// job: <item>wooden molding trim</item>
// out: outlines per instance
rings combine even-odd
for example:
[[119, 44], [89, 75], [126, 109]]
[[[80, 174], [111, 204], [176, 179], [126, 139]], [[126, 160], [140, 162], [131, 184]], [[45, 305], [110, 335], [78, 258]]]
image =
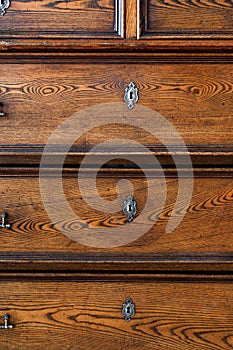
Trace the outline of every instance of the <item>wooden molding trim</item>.
[[43, 271], [87, 271], [119, 271], [135, 273], [140, 273], [140, 271], [167, 272], [202, 272], [216, 272], [233, 273], [233, 265], [232, 254], [226, 253], [210, 253], [196, 254], [194, 253], [186, 255], [182, 253], [153, 254], [124, 254], [88, 253], [84, 254], [68, 253], [53, 253], [49, 252], [39, 253], [22, 253], [0, 252], [0, 272], [17, 270], [22, 271]]
[[[216, 168], [219, 171], [221, 167], [232, 167], [233, 161], [233, 145], [187, 145], [191, 159], [195, 168], [210, 169]], [[0, 151], [0, 165], [24, 165], [35, 166], [40, 164], [41, 156], [45, 145], [2, 145]], [[163, 166], [170, 168], [175, 165], [172, 159], [172, 153], [168, 152], [164, 146], [147, 146], [151, 150]], [[80, 149], [72, 148], [66, 158], [65, 164], [70, 165], [79, 165], [83, 157], [87, 155], [91, 147], [89, 148], [84, 148]], [[121, 149], [115, 151], [112, 155], [116, 160], [111, 163], [117, 165], [117, 159], [124, 158], [125, 154]], [[177, 146], [174, 146], [174, 153], [177, 159], [185, 154], [181, 147]], [[144, 157], [143, 152], [141, 155], [137, 153], [137, 157]], [[56, 152], [56, 155], [60, 155], [63, 156], [63, 153]], [[54, 154], [51, 152], [51, 161], [52, 161]], [[126, 165], [126, 161], [120, 163]], [[98, 154], [99, 158], [102, 154]]]

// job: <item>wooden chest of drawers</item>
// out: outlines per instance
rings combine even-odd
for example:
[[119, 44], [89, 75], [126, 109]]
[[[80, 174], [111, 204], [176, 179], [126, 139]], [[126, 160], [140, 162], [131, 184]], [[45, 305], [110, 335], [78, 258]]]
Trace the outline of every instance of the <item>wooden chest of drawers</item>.
[[[1, 336], [0, 349], [93, 349], [137, 349], [196, 350], [231, 349], [233, 345], [232, 299], [233, 205], [233, 133], [232, 1], [199, 2], [143, 0], [77, 0], [65, 2], [1, 0], [0, 9], [0, 190], [1, 196], [0, 219], [0, 328]], [[172, 220], [177, 220], [177, 226], [169, 232], [168, 227]], [[84, 173], [81, 188], [80, 174], [83, 169]]]

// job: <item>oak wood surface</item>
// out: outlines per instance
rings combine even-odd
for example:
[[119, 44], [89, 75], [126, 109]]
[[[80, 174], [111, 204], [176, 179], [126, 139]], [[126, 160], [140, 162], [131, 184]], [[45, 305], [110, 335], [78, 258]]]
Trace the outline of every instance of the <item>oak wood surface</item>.
[[[41, 349], [42, 345], [46, 349], [90, 349], [97, 348], [102, 350], [107, 349], [169, 349], [199, 350], [232, 349], [232, 333], [233, 329], [231, 299], [232, 301], [232, 278], [203, 278], [188, 277], [178, 278], [153, 276], [147, 277], [128, 276], [114, 278], [101, 276], [99, 281], [87, 276], [82, 278], [69, 276], [65, 277], [40, 278], [36, 275], [34, 279], [22, 278], [19, 273], [17, 281], [8, 277], [0, 281], [0, 312], [2, 316], [7, 312], [10, 316], [10, 323], [14, 325], [14, 329], [2, 330], [0, 349]], [[121, 314], [122, 304], [129, 296], [133, 299], [136, 313], [130, 322], [126, 322]]]
[[[185, 209], [184, 204], [180, 203], [175, 213], [173, 210], [177, 197], [178, 183], [176, 178], [167, 178], [167, 196], [164, 208], [159, 213], [151, 206], [144, 219], [140, 218], [140, 214], [146, 202], [148, 187], [148, 181], [142, 176], [127, 176], [126, 173], [120, 174], [114, 172], [112, 176], [100, 175], [97, 180], [97, 188], [101, 197], [105, 200], [108, 208], [108, 200], [116, 199], [117, 193], [117, 182], [125, 178], [131, 181], [138, 210], [138, 222], [127, 223], [121, 207], [118, 213], [112, 214], [102, 212], [103, 206], [96, 210], [87, 205], [78, 188], [76, 170], [73, 175], [63, 177], [63, 186], [66, 197], [70, 206], [78, 216], [74, 221], [62, 220], [60, 225], [67, 233], [73, 227], [76, 233], [81, 232], [88, 224], [92, 227], [113, 227], [117, 228], [128, 224], [128, 230], [134, 232], [138, 225], [147, 224], [154, 221], [155, 225], [142, 237], [122, 247], [101, 249], [88, 247], [71, 240], [58, 230], [55, 223], [51, 222], [46, 213], [40, 193], [39, 180], [36, 175], [29, 175], [5, 176], [0, 179], [1, 210], [7, 212], [8, 216], [7, 222], [12, 225], [11, 229], [1, 229], [0, 251], [4, 254], [8, 252], [15, 253], [27, 253], [74, 253], [81, 254], [93, 252], [100, 253], [98, 259], [101, 259], [101, 253], [113, 253], [123, 257], [125, 253], [142, 255], [144, 260], [156, 254], [176, 254], [187, 254], [200, 253], [207, 262], [209, 253], [232, 253], [233, 246], [231, 236], [232, 232], [233, 186], [232, 177], [230, 173], [225, 177], [222, 172], [221, 177], [195, 177], [193, 196], [183, 220], [173, 232], [166, 233], [166, 227], [171, 216], [180, 217]], [[61, 212], [65, 202], [57, 194], [53, 185], [54, 174], [45, 179], [55, 208]], [[150, 182], [154, 192], [156, 193], [155, 204], [161, 200], [161, 177], [150, 177]], [[85, 182], [88, 189], [88, 198], [98, 204], [93, 189], [89, 184], [88, 175]], [[190, 181], [188, 177], [183, 179], [183, 186]], [[125, 199], [128, 195], [129, 187], [125, 187]]]
[[[187, 145], [185, 148], [177, 146], [170, 146], [169, 152], [166, 147], [161, 145], [148, 146], [152, 154], [151, 160], [155, 156], [163, 167], [165, 171], [173, 171], [174, 167], [174, 161], [172, 157], [175, 153], [178, 166], [184, 166], [185, 164], [184, 156], [189, 154], [191, 160], [193, 165], [194, 171], [205, 168], [205, 172], [206, 176], [210, 172], [215, 171], [215, 176], [221, 176], [221, 171], [227, 171], [228, 167], [231, 167], [233, 163], [233, 147], [230, 145], [219, 145], [215, 146], [207, 145]], [[35, 172], [40, 163], [44, 149], [44, 145], [2, 145], [0, 149], [0, 165], [1, 163], [0, 173], [6, 173], [4, 166], [9, 165], [9, 171], [11, 172], [12, 166], [22, 166], [22, 168], [17, 168], [17, 171], [24, 171], [24, 165], [29, 166], [35, 166]], [[53, 164], [55, 155], [56, 153], [56, 157], [64, 157], [64, 167], [74, 166], [77, 167], [82, 163], [84, 156], [88, 156], [89, 149], [88, 145], [83, 145], [80, 151], [80, 145], [74, 145], [67, 153], [61, 150], [56, 149], [55, 153], [51, 151], [46, 153], [48, 159], [48, 163]], [[129, 166], [129, 160], [127, 160], [129, 153], [125, 149], [121, 149], [116, 147], [116, 148], [112, 153], [112, 159], [108, 162], [108, 166], [125, 167], [125, 171]], [[102, 159], [102, 163], [105, 163], [106, 152], [93, 152], [100, 159]], [[144, 160], [145, 153], [141, 152], [137, 152], [137, 158], [139, 162]]]
[[117, 59], [122, 58], [132, 61], [136, 57], [140, 60], [148, 60], [148, 57], [158, 57], [163, 60], [168, 58], [177, 60], [178, 58], [187, 59], [194, 58], [202, 61], [210, 58], [215, 59], [217, 58], [223, 60], [227, 58], [231, 60], [232, 56], [233, 41], [231, 37], [224, 37], [217, 35], [208, 38], [196, 37], [189, 37], [187, 41], [182, 38], [176, 38], [173, 36], [164, 36], [157, 37], [157, 40], [148, 40], [146, 37], [139, 40], [131, 39], [117, 41], [116, 39], [97, 39], [93, 40], [83, 39], [56, 40], [52, 39], [37, 38], [37, 40], [26, 38], [15, 38], [13, 41], [9, 39], [3, 39], [0, 43], [0, 58], [30, 58], [35, 57], [39, 58], [51, 56], [55, 59], [58, 57], [69, 57], [82, 58], [88, 61], [90, 57], [105, 59], [109, 57]]
[[[6, 15], [0, 17], [0, 111], [5, 113], [0, 119], [0, 180], [1, 212], [6, 211], [11, 229], [0, 228], [0, 317], [8, 312], [13, 329], [1, 330], [0, 350], [23, 349], [75, 349], [204, 350], [225, 350], [233, 348], [232, 295], [232, 258], [233, 186], [232, 167], [233, 163], [232, 94], [232, 1], [165, 1], [82, 0], [52, 2], [48, 0], [36, 1], [12, 0]], [[100, 173], [97, 182], [98, 193], [108, 204], [117, 197], [117, 182], [126, 178], [132, 183], [138, 210], [139, 222], [127, 223], [121, 209], [113, 214], [95, 210], [86, 204], [77, 185], [77, 165], [94, 144], [119, 135], [135, 139], [149, 147], [159, 158], [165, 170], [167, 189], [166, 202], [161, 212], [151, 208], [146, 214], [145, 223], [156, 221], [156, 225], [140, 238], [122, 247], [99, 249], [82, 245], [65, 236], [48, 217], [40, 194], [38, 168], [43, 148], [53, 130], [70, 115], [86, 107], [104, 102], [123, 102], [124, 89], [131, 80], [139, 89], [139, 104], [149, 107], [161, 114], [177, 128], [191, 152], [195, 171], [193, 196], [181, 223], [171, 234], [164, 231], [171, 217], [179, 218], [186, 210], [183, 201], [174, 212], [178, 188], [177, 174], [170, 154], [150, 133], [120, 125], [101, 127], [85, 134], [72, 148], [66, 162], [72, 169], [64, 170], [63, 189], [71, 207], [81, 218], [73, 221], [65, 220], [61, 222], [63, 228], [76, 227], [77, 233], [87, 226], [117, 229], [126, 224], [129, 232], [143, 223], [140, 216], [147, 198], [148, 182], [140, 172], [121, 159], [121, 147], [114, 148], [116, 158]], [[121, 315], [122, 304], [130, 296], [136, 306], [136, 315], [128, 324]], [[151, 172], [150, 180], [155, 191], [155, 202], [161, 200], [161, 175]], [[62, 213], [64, 203], [54, 190], [51, 197], [54, 205]], [[95, 193], [89, 183], [90, 168], [85, 181], [89, 199], [95, 200]], [[48, 191], [52, 190], [57, 169], [52, 169], [47, 179]], [[183, 148], [173, 144], [173, 150], [182, 157]], [[183, 169], [184, 183], [189, 181], [190, 171]], [[166, 271], [165, 275], [149, 274], [149, 271]], [[88, 274], [76, 271], [96, 271]], [[106, 275], [107, 270], [116, 272]], [[125, 197], [130, 193], [126, 188]]]
[[[0, 98], [5, 116], [0, 119], [2, 145], [26, 145], [45, 144], [52, 131], [72, 114], [85, 108], [107, 102], [123, 102], [124, 90], [130, 81], [134, 82], [139, 90], [139, 105], [146, 106], [159, 113], [175, 126], [187, 145], [232, 145], [233, 130], [232, 125], [232, 64], [201, 64], [197, 63], [171, 64], [154, 63], [142, 64], [98, 64], [98, 62], [91, 64], [29, 64], [21, 65], [19, 59], [18, 64], [1, 64]], [[87, 134], [78, 142], [88, 148], [99, 142], [116, 136], [128, 137], [129, 133], [133, 139], [149, 146], [158, 145], [158, 141], [142, 130], [137, 130], [133, 128], [109, 125], [109, 127], [101, 127]], [[117, 116], [112, 116], [113, 122], [115, 125]]]
[[137, 25], [138, 7], [138, 0], [128, 0], [125, 2], [126, 18], [126, 39], [136, 39], [137, 37]]
[[186, 38], [197, 36], [195, 37], [205, 36], [210, 38], [217, 34], [228, 35], [232, 35], [233, 21], [233, 1], [220, 1], [222, 0], [211, 1], [205, 0], [197, 2], [191, 0], [189, 1], [177, 1], [141, 0], [141, 16], [143, 17], [144, 31], [142, 29], [142, 36], [145, 35], [156, 38], [155, 35], [163, 35], [177, 37], [184, 35]]
[[[105, 38], [113, 38], [119, 36], [114, 27], [118, 16], [122, 15], [116, 11], [119, 11], [119, 7], [114, 6], [122, 0], [97, 0], [93, 1], [89, 0], [59, 1], [56, 2], [48, 0], [38, 1], [25, 1], [15, 0], [11, 2], [10, 6], [7, 10], [5, 15], [0, 17], [0, 37], [4, 38], [31, 37], [35, 39], [45, 37], [61, 38], [69, 37], [96, 38], [100, 37]], [[124, 21], [120, 16], [119, 21]]]
[[[124, 0], [86, 0], [67, 2], [62, 1], [56, 2], [44, 1], [12, 1], [5, 15], [0, 17], [0, 31], [2, 40], [0, 46], [5, 50], [14, 49], [30, 50], [63, 49], [69, 45], [69, 50], [78, 49], [83, 45], [82, 40], [86, 41], [85, 45], [90, 50], [95, 49], [105, 49], [109, 42], [111, 48], [121, 51], [123, 43], [127, 49], [137, 50], [140, 46], [147, 47], [151, 46], [159, 49], [165, 46], [171, 49], [178, 44], [182, 48], [190, 50], [194, 47], [215, 50], [216, 43], [223, 50], [232, 47], [232, 1], [225, 1], [179, 2], [165, 2], [154, 0], [136, 0], [131, 2]], [[137, 40], [131, 41], [136, 38], [136, 33], [144, 42], [140, 44]], [[127, 40], [121, 40], [126, 35]], [[180, 43], [176, 40], [182, 39]], [[74, 40], [73, 44], [69, 40]]]

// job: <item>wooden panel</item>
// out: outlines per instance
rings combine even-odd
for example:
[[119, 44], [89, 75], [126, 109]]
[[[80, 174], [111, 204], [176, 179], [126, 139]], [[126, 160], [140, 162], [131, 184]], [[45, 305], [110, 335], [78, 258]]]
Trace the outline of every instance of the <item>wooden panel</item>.
[[210, 38], [230, 35], [232, 38], [233, 30], [233, 2], [225, 0], [216, 0], [214, 1], [204, 0], [197, 2], [192, 0], [188, 1], [182, 0], [178, 2], [174, 0], [169, 1], [151, 0], [141, 0], [141, 16], [142, 36], [158, 36], [163, 35], [177, 37], [183, 36], [193, 38], [203, 37]]
[[[98, 282], [87, 276], [86, 281], [71, 278], [54, 278], [50, 281], [41, 279], [29, 280], [20, 278], [16, 281], [6, 278], [0, 282], [0, 297], [1, 301], [0, 312], [2, 316], [7, 312], [10, 316], [10, 323], [16, 327], [8, 330], [1, 330], [1, 348], [7, 350], [23, 348], [32, 350], [44, 347], [49, 350], [70, 349], [116, 349], [171, 350], [177, 349], [188, 350], [205, 350], [222, 349], [227, 350], [232, 348], [233, 317], [232, 304], [233, 295], [232, 288], [232, 280], [224, 281], [215, 281], [206, 279], [202, 284], [201, 279], [192, 281], [189, 279], [176, 282], [168, 279], [149, 278], [144, 277], [145, 281], [141, 278], [124, 278], [107, 279]], [[136, 313], [130, 322], [126, 322], [121, 315], [122, 303], [130, 296], [135, 304]]]
[[[81, 232], [87, 225], [98, 228], [119, 227], [127, 224], [129, 230], [135, 230], [143, 224], [149, 225], [153, 220], [157, 221], [153, 227], [140, 238], [133, 242], [121, 247], [101, 249], [84, 246], [63, 235], [50, 220], [47, 215], [41, 198], [38, 177], [33, 175], [5, 176], [0, 179], [1, 209], [8, 213], [8, 222], [12, 225], [11, 229], [1, 229], [1, 238], [0, 249], [3, 258], [8, 253], [16, 253], [20, 252], [25, 254], [18, 257], [27, 259], [27, 253], [48, 253], [47, 257], [56, 253], [74, 253], [78, 254], [93, 253], [113, 253], [123, 257], [126, 253], [137, 255], [143, 260], [151, 259], [152, 254], [184, 254], [200, 253], [207, 262], [209, 253], [232, 253], [233, 247], [232, 233], [233, 205], [233, 184], [232, 175], [216, 177], [196, 177], [194, 181], [194, 189], [191, 202], [183, 219], [179, 226], [172, 233], [166, 233], [166, 227], [171, 216], [180, 217], [185, 209], [183, 202], [179, 205], [177, 211], [173, 213], [178, 187], [177, 178], [167, 178], [167, 198], [163, 210], [159, 212], [152, 208], [148, 212], [145, 219], [140, 218], [140, 214], [146, 202], [148, 182], [143, 176], [130, 177], [126, 175], [119, 175], [115, 173], [111, 176], [102, 173], [97, 180], [97, 186], [99, 193], [106, 201], [116, 199], [117, 191], [116, 185], [119, 180], [127, 178], [131, 181], [134, 187], [134, 196], [137, 203], [139, 218], [138, 222], [127, 223], [125, 215], [121, 211], [114, 214], [105, 213], [100, 209], [96, 210], [87, 205], [78, 188], [76, 175], [72, 174], [63, 177], [63, 185], [66, 197], [71, 207], [77, 215], [77, 219], [71, 222], [67, 219], [61, 221], [62, 228], [69, 231], [69, 227], [76, 227], [77, 232]], [[151, 177], [152, 190], [157, 194], [155, 200], [160, 202], [161, 198], [160, 189], [162, 180], [158, 177]], [[55, 207], [62, 211], [65, 203], [53, 188], [52, 198]], [[89, 200], [95, 196], [87, 175], [87, 184]], [[53, 182], [53, 174], [47, 179], [49, 191]], [[183, 186], [189, 180], [184, 178]], [[97, 259], [105, 259], [100, 254]], [[126, 189], [125, 198], [129, 194]], [[33, 260], [33, 255], [30, 255], [30, 260]], [[71, 255], [70, 259], [76, 257]], [[95, 259], [93, 255], [91, 260]]]
[[127, 0], [126, 3], [126, 38], [129, 39], [136, 39], [137, 35], [137, 13], [138, 1], [132, 0]]
[[58, 37], [88, 38], [111, 37], [122, 35], [121, 29], [123, 20], [122, 15], [122, 0], [98, 0], [94, 1], [88, 0], [60, 1], [54, 2], [49, 0], [37, 1], [34, 0], [28, 1], [13, 0], [5, 15], [0, 17], [0, 30], [2, 38], [17, 38], [21, 37], [25, 38]]
[[[187, 145], [232, 145], [233, 133], [232, 115], [233, 105], [232, 93], [233, 89], [233, 72], [231, 64], [209, 63], [196, 64], [193, 62], [181, 64], [173, 63], [123, 64], [96, 64], [90, 64], [2, 64], [0, 68], [1, 72], [0, 87], [0, 101], [3, 105], [5, 116], [0, 119], [2, 145], [42, 145], [46, 143], [52, 131], [72, 114], [85, 108], [107, 102], [123, 102], [124, 90], [130, 81], [134, 82], [139, 90], [139, 98], [138, 105], [146, 106], [159, 113], [175, 126]], [[130, 132], [133, 139], [149, 146], [158, 145], [159, 141], [143, 130], [139, 131], [132, 127], [123, 127], [116, 123], [116, 119], [113, 115], [113, 125], [100, 127], [93, 132], [89, 132], [79, 140], [80, 150], [88, 150], [99, 142], [119, 136], [128, 138]], [[174, 143], [168, 137], [168, 143]], [[112, 116], [111, 110], [108, 117]]]

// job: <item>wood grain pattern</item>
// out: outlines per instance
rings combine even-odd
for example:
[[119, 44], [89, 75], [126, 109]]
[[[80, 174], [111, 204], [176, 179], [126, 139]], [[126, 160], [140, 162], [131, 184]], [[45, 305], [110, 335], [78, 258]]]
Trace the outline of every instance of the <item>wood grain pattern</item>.
[[127, 0], [125, 4], [126, 5], [125, 10], [126, 8], [126, 24], [127, 22], [126, 29], [126, 39], [136, 39], [137, 35], [137, 14], [138, 1], [132, 0]]
[[[9, 216], [8, 221], [12, 226], [11, 230], [1, 229], [1, 237], [0, 250], [3, 254], [7, 252], [20, 252], [31, 253], [35, 252], [86, 253], [92, 252], [101, 253], [111, 253], [122, 254], [131, 253], [144, 255], [144, 261], [155, 253], [167, 254], [171, 253], [182, 254], [202, 253], [204, 258], [207, 253], [231, 253], [233, 248], [231, 237], [232, 231], [233, 187], [232, 176], [211, 178], [199, 177], [195, 178], [193, 198], [181, 223], [172, 233], [166, 233], [165, 229], [171, 215], [179, 217], [185, 209], [181, 202], [176, 213], [172, 211], [176, 200], [178, 185], [176, 178], [167, 178], [167, 199], [162, 212], [157, 212], [152, 207], [148, 212], [145, 219], [140, 219], [138, 223], [127, 224], [130, 230], [143, 223], [148, 225], [151, 221], [157, 221], [154, 227], [147, 233], [139, 239], [123, 247], [107, 249], [100, 249], [83, 246], [63, 235], [49, 219], [44, 208], [40, 193], [38, 176], [17, 175], [12, 177], [8, 175], [1, 178], [0, 182], [1, 204], [1, 210], [7, 212]], [[114, 214], [103, 213], [100, 206], [99, 211], [95, 210], [85, 203], [79, 191], [76, 176], [64, 176], [63, 185], [66, 197], [71, 207], [80, 218], [73, 221], [65, 220], [61, 222], [63, 229], [69, 230], [72, 226], [81, 231], [87, 224], [93, 227], [119, 227], [126, 224], [126, 218], [121, 211]], [[99, 193], [106, 201], [115, 199], [117, 194], [116, 183], [127, 176], [119, 175], [115, 172], [113, 176], [100, 176], [97, 181], [97, 186]], [[134, 186], [134, 196], [136, 200], [139, 214], [144, 207], [147, 196], [147, 181], [143, 176], [128, 177]], [[47, 178], [48, 188], [53, 189], [52, 197], [55, 207], [62, 211], [63, 201], [58, 197], [53, 187], [53, 175]], [[153, 176], [150, 181], [157, 194], [155, 201], [160, 201], [160, 193], [161, 179]], [[93, 189], [88, 185], [89, 181], [87, 174], [87, 184], [89, 200], [94, 198]], [[129, 194], [126, 187], [125, 199]]]
[[226, 35], [232, 35], [233, 21], [233, 1], [219, 0], [212, 1], [206, 0], [198, 1], [178, 1], [142, 0], [141, 8], [142, 10], [142, 16], [148, 16], [144, 20], [144, 30], [141, 35], [146, 35], [150, 36], [157, 35], [170, 35], [177, 37], [184, 35], [188, 38], [196, 35], [197, 37], [202, 35], [211, 37], [217, 34]]
[[[79, 37], [83, 38], [114, 37], [118, 36], [118, 32], [114, 28], [115, 19], [119, 16], [122, 22], [121, 14], [116, 12], [120, 7], [115, 8], [115, 0], [96, 0], [52, 1], [48, 0], [36, 1], [33, 0], [29, 1], [14, 0], [4, 16], [0, 20], [0, 29], [2, 38], [25, 37], [32, 37], [36, 40], [38, 37]], [[117, 0], [118, 3], [123, 0]]]
[[[47, 0], [39, 1], [32, 0], [28, 1], [14, 0], [5, 16], [1, 16], [0, 23], [1, 38], [0, 47], [14, 55], [18, 50], [23, 54], [34, 51], [38, 53], [57, 50], [57, 54], [62, 51], [70, 52], [74, 50], [95, 51], [95, 56], [98, 51], [116, 50], [118, 53], [122, 53], [122, 48], [128, 52], [151, 49], [156, 47], [156, 51], [162, 49], [174, 50], [178, 46], [180, 50], [194, 50], [204, 51], [220, 49], [220, 52], [232, 49], [232, 1], [222, 0], [211, 1], [205, 0], [196, 2], [174, 1], [138, 0], [132, 1], [133, 10], [127, 11], [130, 1], [122, 0], [97, 0], [51, 1]], [[141, 31], [138, 27], [137, 38], [141, 38], [140, 42], [136, 39], [136, 22], [141, 23]], [[127, 39], [123, 40], [126, 34]]]
[[[189, 350], [227, 350], [232, 348], [232, 334], [233, 330], [232, 315], [232, 280], [226, 281], [212, 281], [207, 279], [205, 282], [185, 280], [176, 282], [161, 280], [155, 276], [151, 281], [141, 279], [117, 280], [93, 281], [91, 277], [87, 277], [85, 282], [77, 278], [72, 280], [58, 278], [54, 280], [24, 280], [19, 277], [18, 281], [6, 279], [0, 282], [1, 302], [0, 312], [2, 316], [6, 312], [11, 315], [11, 323], [16, 327], [11, 330], [1, 330], [1, 349], [39, 349], [43, 347], [56, 350], [63, 349], [110, 349], [155, 349], [172, 350], [176, 349]], [[128, 296], [132, 298], [136, 306], [136, 315], [130, 322], [126, 323], [121, 314], [122, 304]]]
[[[232, 96], [233, 88], [232, 59], [233, 37], [232, 0], [147, 0], [82, 0], [60, 1], [12, 0], [6, 15], [0, 17], [0, 111], [5, 113], [0, 119], [0, 212], [7, 212], [11, 229], [0, 228], [0, 318], [8, 312], [13, 329], [1, 330], [0, 350], [24, 349], [75, 350], [104, 349], [173, 350], [227, 350], [233, 347], [232, 277], [233, 168], [233, 153]], [[53, 205], [59, 212], [58, 220], [64, 229], [74, 228], [79, 235], [85, 227], [118, 229], [126, 225], [129, 234], [144, 223], [157, 222], [146, 234], [123, 247], [100, 249], [82, 245], [65, 236], [47, 216], [40, 192], [38, 166], [43, 149], [52, 131], [72, 114], [87, 107], [104, 102], [123, 102], [124, 90], [131, 80], [139, 89], [139, 104], [147, 106], [160, 113], [177, 128], [190, 150], [195, 170], [194, 189], [191, 202], [187, 209], [183, 200], [174, 211], [178, 189], [177, 173], [169, 151], [148, 132], [116, 124], [117, 116], [113, 116], [111, 125], [94, 129], [84, 134], [71, 148], [63, 175], [63, 187], [66, 198], [74, 212], [78, 215], [77, 219], [61, 218], [66, 200], [59, 198], [55, 187], [56, 168], [50, 169], [46, 181]], [[133, 191], [138, 210], [138, 222], [127, 223], [121, 205], [116, 213], [104, 212], [102, 203], [96, 210], [86, 203], [77, 184], [78, 164], [93, 145], [118, 136], [127, 138], [129, 134], [135, 140], [144, 144], [158, 156], [165, 170], [167, 190], [166, 202], [162, 211], [150, 206], [144, 219], [140, 218], [148, 193], [148, 183], [141, 171], [122, 159], [126, 150], [114, 145], [114, 159], [100, 171], [97, 181], [97, 193], [108, 205], [118, 196], [117, 187], [119, 180], [127, 179], [133, 188], [125, 188], [124, 198]], [[136, 305], [136, 315], [128, 324], [121, 315], [122, 304], [129, 296]], [[161, 203], [161, 176], [154, 170], [149, 175], [155, 203]], [[90, 180], [91, 168], [85, 178], [88, 199], [99, 203]], [[179, 226], [171, 234], [165, 231], [171, 217], [178, 217], [185, 216]], [[183, 186], [188, 183], [190, 173], [181, 162]], [[183, 150], [168, 137], [172, 149], [182, 158]], [[164, 275], [155, 275], [155, 271], [164, 271]]]
[[[2, 145], [22, 145], [45, 144], [50, 134], [61, 123], [72, 114], [89, 106], [107, 102], [123, 102], [124, 89], [132, 79], [139, 89], [139, 99], [138, 104], [151, 108], [161, 114], [176, 127], [187, 145], [232, 145], [233, 134], [232, 117], [233, 103], [232, 94], [233, 87], [232, 64], [204, 64], [186, 63], [181, 65], [156, 63], [146, 64], [112, 64], [104, 65], [97, 63], [93, 64], [59, 64], [1, 64], [0, 99], [6, 116], [0, 120]], [[94, 133], [89, 132], [79, 141], [80, 149], [84, 146], [90, 147], [100, 142], [115, 136], [127, 137], [130, 132], [133, 139], [149, 146], [158, 145], [158, 141], [148, 133], [141, 130], [110, 125], [109, 127], [99, 127]], [[116, 124], [114, 118], [112, 123]]]

